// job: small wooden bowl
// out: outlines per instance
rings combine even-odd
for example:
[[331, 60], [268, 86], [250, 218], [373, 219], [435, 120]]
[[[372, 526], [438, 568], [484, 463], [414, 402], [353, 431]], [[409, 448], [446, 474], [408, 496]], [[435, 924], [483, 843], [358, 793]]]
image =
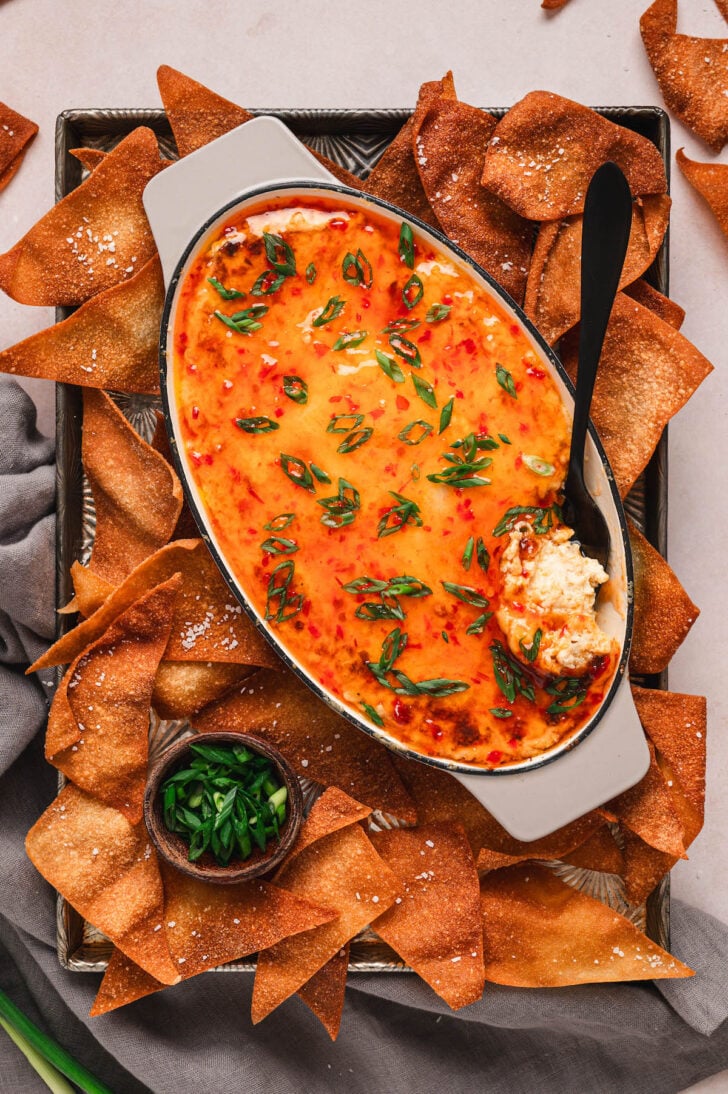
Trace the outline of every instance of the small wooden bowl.
[[[144, 818], [151, 839], [159, 854], [174, 868], [198, 880], [218, 884], [232, 884], [251, 879], [270, 872], [282, 862], [296, 838], [303, 818], [303, 797], [297, 776], [285, 758], [266, 742], [246, 733], [212, 732], [184, 739], [171, 746], [153, 766], [148, 775], [144, 801]], [[288, 791], [286, 820], [280, 834], [280, 842], [271, 839], [263, 853], [256, 846], [248, 860], [233, 859], [228, 866], [219, 866], [211, 853], [205, 852], [198, 861], [191, 862], [188, 857], [189, 847], [179, 834], [170, 832], [164, 822], [163, 805], [160, 787], [167, 778], [186, 766], [193, 757], [189, 745], [195, 741], [212, 745], [243, 745], [271, 760]]]

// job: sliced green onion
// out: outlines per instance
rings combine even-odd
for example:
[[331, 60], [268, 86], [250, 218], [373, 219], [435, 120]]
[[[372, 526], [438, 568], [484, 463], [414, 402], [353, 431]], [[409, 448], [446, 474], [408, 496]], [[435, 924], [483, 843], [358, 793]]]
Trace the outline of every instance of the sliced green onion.
[[336, 295], [330, 298], [318, 316], [312, 322], [313, 327], [320, 327], [334, 320], [341, 314], [344, 309], [346, 304], [345, 300]]
[[426, 321], [430, 323], [437, 323], [443, 321], [449, 316], [451, 309], [451, 305], [438, 303], [431, 305], [426, 314]]
[[283, 388], [285, 395], [293, 401], [299, 404], [305, 404], [308, 400], [308, 385], [300, 376], [294, 375], [287, 375], [283, 377]]
[[369, 332], [360, 330], [352, 332], [343, 332], [337, 339], [332, 348], [335, 352], [344, 349], [358, 347], [366, 338]]
[[[411, 446], [418, 445], [428, 437], [433, 431], [433, 426], [422, 420], [417, 420], [410, 423], [402, 429], [398, 435], [398, 439]], [[415, 429], [419, 430], [418, 434], [412, 435]]]
[[247, 295], [243, 292], [235, 289], [226, 288], [218, 279], [211, 277], [206, 280], [217, 292], [224, 300], [242, 299]]
[[405, 305], [408, 309], [412, 309], [422, 298], [424, 291], [423, 283], [417, 274], [412, 274], [405, 285], [402, 291], [402, 299]]
[[278, 423], [264, 416], [258, 416], [246, 418], [236, 418], [235, 423], [240, 429], [250, 434], [263, 434], [275, 431], [280, 428]]
[[263, 232], [263, 240], [267, 259], [276, 272], [287, 277], [295, 275], [296, 269], [294, 252], [288, 243], [279, 235]]
[[376, 360], [380, 367], [390, 379], [398, 383], [405, 383], [405, 378], [404, 374], [398, 363], [392, 358], [377, 349], [375, 352]]
[[437, 402], [435, 392], [433, 387], [430, 383], [419, 376], [412, 374], [411, 378], [418, 396], [429, 406], [434, 409], [437, 409]]
[[539, 457], [525, 454], [522, 457], [524, 463], [531, 471], [540, 476], [545, 477], [550, 477], [555, 473], [555, 469], [554, 465]]
[[496, 379], [498, 383], [505, 392], [513, 398], [517, 400], [517, 394], [514, 381], [510, 372], [498, 362], [496, 365]]
[[399, 254], [401, 259], [410, 269], [414, 269], [414, 259], [415, 255], [413, 234], [410, 226], [403, 222], [401, 225], [399, 243]]

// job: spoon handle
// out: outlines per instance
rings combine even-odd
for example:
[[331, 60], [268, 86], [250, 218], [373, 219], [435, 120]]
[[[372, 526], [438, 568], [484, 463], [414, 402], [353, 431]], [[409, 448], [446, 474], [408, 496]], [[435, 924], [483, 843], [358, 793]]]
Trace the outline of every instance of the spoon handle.
[[594, 384], [607, 326], [618, 287], [631, 229], [632, 201], [628, 183], [620, 168], [609, 160], [597, 169], [592, 178], [586, 195], [583, 224], [581, 262], [581, 313], [575, 405], [566, 492], [569, 493], [569, 482], [575, 476], [583, 482], [583, 462], [585, 441]]

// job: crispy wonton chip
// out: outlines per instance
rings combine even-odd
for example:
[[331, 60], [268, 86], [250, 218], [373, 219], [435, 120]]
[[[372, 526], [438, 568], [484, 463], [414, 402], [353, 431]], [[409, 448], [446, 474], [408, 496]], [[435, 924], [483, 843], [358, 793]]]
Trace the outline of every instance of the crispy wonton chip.
[[[167, 640], [180, 579], [177, 575], [150, 592], [124, 612], [92, 646], [85, 650], [64, 679], [59, 695], [64, 708], [69, 707], [78, 728], [78, 741], [66, 749], [48, 754], [53, 764], [81, 789], [121, 812], [134, 824], [141, 821], [148, 755], [149, 713], [154, 677]], [[48, 746], [53, 747], [53, 715], [49, 719]]]
[[[607, 826], [603, 825], [599, 828], [582, 844], [563, 854], [563, 862], [583, 869], [620, 874], [624, 864], [622, 854]], [[479, 852], [477, 863], [478, 869], [484, 871], [498, 869], [539, 858], [550, 860], [557, 857], [553, 855], [526, 853], [517, 854], [504, 854], [483, 848]]]
[[343, 1010], [350, 951], [350, 942], [340, 950], [308, 981], [296, 993], [322, 1024], [328, 1033], [332, 1041], [336, 1040], [339, 1030]]
[[304, 985], [361, 930], [380, 912], [385, 910], [394, 902], [400, 888], [397, 878], [376, 852], [367, 836], [358, 824], [351, 824], [318, 839], [284, 864], [275, 879], [294, 894], [314, 903], [338, 910], [339, 916], [335, 921], [308, 932], [303, 937], [287, 939], [259, 954], [252, 1001], [252, 1020], [255, 1025]]
[[87, 147], [81, 147], [69, 150], [71, 155], [78, 160], [84, 170], [90, 173], [106, 158], [107, 153], [99, 149]]
[[97, 574], [114, 585], [119, 584], [142, 562], [170, 540], [182, 507], [182, 489], [177, 476], [163, 457], [141, 438], [110, 398], [102, 390], [86, 389], [83, 396], [83, 421], [82, 460], [93, 496], [96, 520], [93, 546], [89, 566]]
[[[157, 73], [158, 84], [164, 107], [171, 126], [180, 157], [185, 156], [253, 118], [253, 114], [212, 91], [205, 86], [171, 67], [162, 64]], [[362, 189], [362, 180], [315, 150], [310, 149], [315, 158], [332, 173], [339, 181], [356, 189]]]
[[306, 821], [276, 878], [283, 874], [294, 858], [316, 841], [339, 830], [366, 819], [372, 811], [369, 807], [356, 800], [336, 787], [328, 787], [316, 801]]
[[413, 132], [415, 161], [427, 199], [445, 233], [477, 262], [520, 304], [523, 299], [532, 246], [533, 226], [515, 213], [497, 197], [483, 187], [480, 182], [486, 145], [497, 123], [488, 113], [452, 98], [435, 96], [415, 115]]
[[707, 163], [690, 160], [684, 153], [683, 149], [679, 149], [676, 154], [676, 160], [681, 171], [687, 180], [706, 202], [715, 216], [724, 235], [728, 236], [728, 165], [719, 163]]
[[102, 606], [105, 601], [114, 591], [114, 585], [103, 578], [88, 567], [75, 560], [71, 567], [70, 572], [74, 587], [74, 597], [65, 607], [59, 610], [59, 614], [69, 614], [76, 611], [85, 618], [89, 617]]
[[163, 890], [157, 857], [143, 824], [132, 826], [123, 814], [68, 784], [30, 830], [26, 839], [26, 850], [32, 862], [47, 881], [62, 894], [81, 916], [105, 934], [125, 954], [156, 979], [168, 985], [178, 982], [181, 976], [171, 960], [164, 931], [155, 928], [163, 921]]
[[125, 281], [93, 297], [68, 318], [0, 352], [0, 371], [9, 373], [90, 387], [117, 390], [134, 393], [156, 394], [159, 390], [158, 343], [164, 291], [159, 260], [156, 255]]
[[606, 807], [619, 820], [623, 827], [628, 828], [650, 846], [671, 856], [684, 857], [683, 829], [666, 780], [662, 774], [656, 760], [654, 748], [650, 746], [651, 762], [647, 773], [640, 782], [608, 803]]
[[687, 126], [716, 151], [720, 150], [728, 139], [728, 101], [724, 90], [728, 84], [728, 39], [712, 39], [693, 37], [676, 33], [678, 8], [677, 0], [656, 0], [643, 14], [640, 21], [640, 29], [646, 52], [667, 106]]
[[630, 521], [628, 527], [634, 567], [634, 621], [632, 645], [630, 655], [630, 668], [633, 672], [649, 674], [662, 672], [686, 637], [699, 614], [699, 610], [692, 602], [669, 565]]
[[416, 130], [418, 112], [425, 110], [428, 103], [436, 99], [455, 99], [455, 92], [451, 72], [441, 80], [423, 84], [420, 90], [417, 109], [414, 115], [409, 118], [394, 139], [385, 150], [364, 184], [365, 191], [392, 203], [436, 228], [440, 227], [435, 213], [429, 203], [419, 175], [413, 149], [413, 141]]
[[214, 662], [183, 662], [162, 660], [155, 678], [152, 696], [152, 706], [160, 717], [166, 719], [189, 719], [205, 706], [217, 700], [231, 688], [257, 671], [255, 667], [241, 664]]
[[155, 246], [142, 203], [142, 194], [147, 182], [162, 168], [156, 138], [150, 129], [141, 127], [134, 130], [110, 153], [89, 178], [49, 211], [10, 251], [0, 257], [0, 288], [20, 303], [39, 305], [77, 305], [137, 274], [155, 253]]
[[[174, 461], [163, 414], [157, 410], [155, 430], [150, 442], [152, 447], [166, 460], [170, 467], [174, 467]], [[196, 538], [199, 534], [198, 527], [186, 500], [183, 499], [182, 508], [172, 538], [177, 539]]]
[[121, 950], [114, 948], [105, 973], [89, 1014], [90, 1017], [95, 1017], [112, 1011], [163, 989], [167, 986], [152, 976], [129, 958]]
[[655, 888], [678, 861], [678, 857], [656, 850], [627, 828], [622, 828], [625, 865], [623, 874], [626, 898], [630, 904], [637, 905], [643, 903]]
[[[687, 339], [645, 307], [619, 293], [616, 298], [608, 326], [596, 381], [591, 414], [604, 445], [621, 495], [626, 496], [652, 455], [665, 426], [712, 370], [712, 365]], [[577, 375], [578, 332], [576, 328], [561, 341], [561, 358], [572, 379]]]
[[509, 855], [527, 854], [531, 857], [558, 858], [582, 843], [604, 822], [596, 812], [589, 813], [544, 838], [529, 842], [522, 842], [512, 837], [462, 784], [443, 770], [393, 755], [393, 762], [416, 805], [416, 821], [418, 825], [448, 821], [461, 824], [465, 830], [475, 856], [483, 847]]
[[685, 311], [679, 304], [665, 296], [643, 279], [639, 279], [624, 289], [625, 294], [655, 313], [661, 319], [677, 330], [681, 329], [685, 316]]
[[254, 733], [281, 750], [299, 775], [308, 777], [326, 786], [338, 787], [373, 809], [378, 809], [409, 822], [414, 822], [415, 814], [412, 802], [394, 768], [388, 750], [352, 725], [330, 708], [292, 674], [280, 666], [276, 671], [262, 670], [239, 687], [232, 690], [219, 701], [202, 710], [194, 719], [194, 728], [201, 732], [242, 731]]
[[168, 660], [221, 661], [237, 664], [278, 666], [280, 662], [267, 642], [234, 601], [202, 539], [171, 542], [142, 562], [107, 598], [96, 612], [62, 637], [42, 655], [28, 671], [68, 662], [78, 655], [85, 646], [101, 634], [116, 616], [153, 586], [180, 572], [183, 578], [165, 656]]
[[568, 0], [542, 0], [541, 6], [543, 9], [556, 11], [560, 9], [568, 3]]
[[38, 128], [36, 124], [15, 111], [0, 101], [0, 192], [8, 184], [19, 168], [28, 146], [38, 132]]
[[704, 813], [706, 756], [706, 701], [704, 697], [633, 687], [633, 695], [643, 727], [657, 750], [657, 761], [675, 803], [683, 828], [684, 846], [689, 846], [702, 828]]
[[[540, 228], [534, 251], [526, 289], [524, 308], [548, 343], [553, 344], [578, 322], [580, 313], [581, 255], [583, 216], [579, 215], [559, 221], [544, 222]], [[670, 197], [660, 194], [637, 199], [633, 204], [632, 222], [628, 248], [620, 280], [620, 288], [632, 283], [652, 264], [664, 237], [669, 221]]]
[[536, 91], [530, 93], [512, 108], [499, 123], [486, 151], [482, 182], [524, 218], [535, 220], [556, 220], [583, 212], [586, 190], [596, 169], [607, 160], [615, 161], [626, 175], [633, 196], [667, 193], [667, 185], [663, 161], [657, 148], [647, 139], [602, 117], [591, 109], [552, 93]]
[[484, 989], [483, 940], [479, 914], [479, 882], [470, 846], [462, 825], [440, 824], [410, 829], [398, 828], [371, 834], [374, 846], [403, 884], [402, 898], [372, 923], [372, 929], [402, 957], [454, 1010], [479, 1000]]
[[684, 977], [693, 975], [692, 970], [651, 941], [628, 920], [604, 904], [564, 884], [546, 867], [531, 863], [487, 874], [481, 883], [486, 979], [501, 984], [522, 987], [558, 987], [586, 983]]

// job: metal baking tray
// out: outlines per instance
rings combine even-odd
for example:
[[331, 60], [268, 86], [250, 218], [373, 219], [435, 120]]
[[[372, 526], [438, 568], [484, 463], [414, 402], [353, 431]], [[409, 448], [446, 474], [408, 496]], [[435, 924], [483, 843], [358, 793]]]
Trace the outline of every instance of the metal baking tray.
[[[82, 402], [80, 387], [58, 384], [56, 407], [57, 509], [56, 556], [56, 605], [65, 606], [73, 594], [69, 570], [73, 561], [88, 559], [94, 532], [93, 500], [85, 480], [81, 460]], [[278, 116], [302, 141], [364, 179], [411, 112], [405, 109], [373, 110], [257, 110], [252, 113]], [[87, 147], [108, 151], [135, 127], [145, 124], [157, 134], [163, 155], [177, 157], [169, 122], [161, 109], [74, 109], [59, 115], [56, 128], [56, 201], [65, 197], [84, 177], [80, 162], [69, 154], [72, 148]], [[557, 863], [547, 863], [563, 880], [611, 906], [631, 920], [661, 946], [669, 949], [669, 874], [641, 906], [627, 904], [621, 878]], [[667, 438], [664, 434], [650, 463], [626, 501], [626, 511], [659, 552], [667, 557]], [[60, 963], [70, 971], [103, 973], [111, 953], [111, 943], [59, 895], [57, 903], [57, 947]], [[669, 173], [669, 119], [659, 107], [597, 107], [602, 115], [650, 139], [659, 149]], [[367, 929], [352, 941], [349, 970], [355, 972], [409, 972], [400, 958]], [[154, 429], [157, 400], [149, 396], [115, 395], [118, 405], [138, 431], [149, 440]], [[153, 757], [189, 729], [184, 722], [162, 722], [152, 711], [150, 719], [150, 752]], [[646, 278], [663, 293], [668, 294], [668, 243], [667, 236]], [[210, 971], [253, 971], [256, 963], [247, 958]], [[320, 791], [317, 785], [304, 780], [305, 803], [310, 806]], [[73, 617], [58, 614], [58, 637], [76, 624]], [[644, 686], [667, 687], [664, 675], [635, 680]], [[383, 827], [392, 821], [375, 814], [372, 825]], [[498, 118], [506, 112], [503, 108], [487, 109]], [[58, 308], [57, 319], [64, 319], [70, 311]]]

